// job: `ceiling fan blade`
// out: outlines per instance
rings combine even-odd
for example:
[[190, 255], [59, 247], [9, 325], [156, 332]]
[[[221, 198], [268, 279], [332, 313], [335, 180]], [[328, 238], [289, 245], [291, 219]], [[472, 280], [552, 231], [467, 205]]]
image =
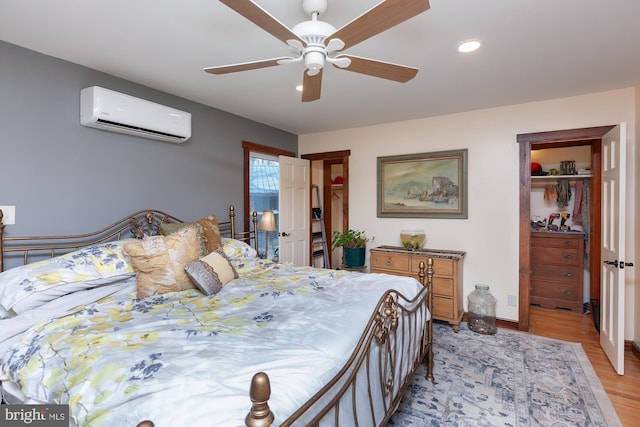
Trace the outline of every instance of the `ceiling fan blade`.
[[224, 74], [257, 69], [280, 65], [282, 60], [286, 62], [297, 59], [290, 57], [282, 57], [280, 58], [276, 58], [265, 60], [241, 63], [233, 64], [229, 65], [219, 66], [204, 68], [205, 72], [213, 74]]
[[305, 69], [303, 83], [302, 102], [309, 102], [317, 100], [320, 98], [322, 81], [322, 68], [318, 73], [312, 76], [308, 75]]
[[253, 23], [285, 43], [291, 39], [300, 41], [306, 47], [306, 43], [290, 30], [290, 29], [251, 0], [219, 0], [223, 3]]
[[345, 43], [344, 49], [349, 48], [371, 37], [407, 20], [429, 9], [430, 7], [429, 0], [387, 0], [382, 2], [342, 27], [326, 39], [325, 43], [328, 43], [330, 39], [338, 38]]
[[404, 83], [414, 78], [419, 70], [417, 68], [399, 65], [386, 62], [378, 61], [350, 55], [341, 55], [337, 58], [347, 58], [351, 60], [351, 64], [347, 67], [344, 68], [336, 66], [337, 68], [354, 72], [380, 78], [391, 80]]

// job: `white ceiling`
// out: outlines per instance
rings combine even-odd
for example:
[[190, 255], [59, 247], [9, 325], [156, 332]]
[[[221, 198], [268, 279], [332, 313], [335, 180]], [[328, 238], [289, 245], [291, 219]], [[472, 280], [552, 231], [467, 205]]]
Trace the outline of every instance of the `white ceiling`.
[[[216, 0], [0, 0], [0, 40], [48, 54], [297, 134], [356, 127], [628, 87], [640, 84], [640, 0], [431, 0], [431, 9], [345, 51], [345, 53], [420, 68], [417, 77], [403, 84], [337, 69], [331, 66], [324, 71], [321, 100], [303, 104], [294, 87], [302, 82], [302, 63], [224, 75], [213, 75], [203, 72], [203, 67], [289, 56], [289, 47]], [[328, 11], [320, 18], [338, 28], [377, 4], [377, 0], [329, 0]], [[254, 0], [289, 28], [309, 18], [302, 11], [301, 0]], [[455, 51], [460, 40], [479, 38], [485, 43], [480, 51], [464, 56]]]

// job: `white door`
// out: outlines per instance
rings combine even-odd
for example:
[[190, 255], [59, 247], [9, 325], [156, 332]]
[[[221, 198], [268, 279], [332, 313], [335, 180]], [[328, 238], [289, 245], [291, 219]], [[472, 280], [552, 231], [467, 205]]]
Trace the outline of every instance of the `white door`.
[[283, 156], [279, 156], [280, 174], [279, 221], [279, 261], [284, 262], [290, 262], [298, 266], [309, 265], [310, 259], [310, 164], [309, 160]]
[[625, 222], [626, 124], [623, 123], [613, 129], [602, 138], [602, 243], [601, 254], [603, 263], [601, 267], [601, 300], [600, 343], [615, 369], [619, 375], [624, 375], [624, 319], [625, 297], [624, 263], [625, 255]]

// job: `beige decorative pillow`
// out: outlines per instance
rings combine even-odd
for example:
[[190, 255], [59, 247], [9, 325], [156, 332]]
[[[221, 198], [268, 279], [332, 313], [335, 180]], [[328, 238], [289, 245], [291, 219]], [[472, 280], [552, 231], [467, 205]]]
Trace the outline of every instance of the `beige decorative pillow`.
[[193, 261], [185, 265], [185, 270], [198, 289], [206, 295], [213, 295], [220, 291], [227, 283], [234, 279], [239, 277], [237, 272], [225, 254], [222, 248], [219, 248], [208, 255], [198, 260]]
[[203, 256], [217, 249], [222, 245], [219, 230], [219, 224], [216, 215], [211, 215], [197, 221], [180, 223], [166, 223], [161, 225], [160, 228], [165, 235], [169, 235], [183, 228], [196, 225], [198, 234], [201, 256]]
[[219, 229], [219, 223], [215, 215], [211, 215], [196, 221], [201, 227], [208, 253], [210, 253], [222, 246], [220, 234]]
[[163, 235], [167, 236], [177, 232], [178, 231], [188, 227], [195, 227], [197, 232], [199, 252], [199, 256], [204, 256], [208, 254], [208, 250], [206, 244], [206, 239], [203, 233], [202, 227], [196, 222], [185, 222], [183, 223], [167, 223], [161, 224], [160, 228]]
[[195, 227], [186, 227], [168, 236], [147, 236], [143, 240], [125, 244], [124, 249], [130, 257], [137, 276], [137, 298], [143, 298], [153, 295], [160, 294], [194, 288], [193, 284], [185, 272], [184, 268], [185, 264], [197, 259], [199, 255], [197, 233]]

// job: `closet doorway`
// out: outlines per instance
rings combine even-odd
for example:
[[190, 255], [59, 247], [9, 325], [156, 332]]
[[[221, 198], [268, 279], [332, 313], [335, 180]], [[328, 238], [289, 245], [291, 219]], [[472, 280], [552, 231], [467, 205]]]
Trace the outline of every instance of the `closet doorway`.
[[[350, 150], [316, 153], [303, 155], [300, 157], [311, 161], [311, 183], [319, 186], [325, 228], [329, 247], [329, 264], [332, 268], [338, 265], [340, 260], [336, 258], [330, 248], [330, 243], [332, 230], [346, 230], [349, 226], [349, 162]], [[317, 206], [316, 194], [312, 192], [311, 207]], [[333, 182], [337, 176], [341, 177], [341, 183]]]
[[[531, 150], [572, 147], [577, 146], [589, 146], [591, 150], [590, 210], [589, 214], [590, 230], [585, 230], [589, 235], [588, 240], [590, 256], [588, 266], [589, 272], [590, 292], [589, 299], [597, 304], [600, 299], [601, 280], [600, 275], [601, 221], [601, 217], [602, 137], [616, 126], [602, 126], [596, 127], [524, 134], [517, 135], [517, 141], [519, 145], [520, 189], [519, 246], [519, 309], [518, 328], [523, 331], [529, 331], [530, 322], [531, 270]], [[594, 319], [598, 318], [599, 313], [593, 312]]]

